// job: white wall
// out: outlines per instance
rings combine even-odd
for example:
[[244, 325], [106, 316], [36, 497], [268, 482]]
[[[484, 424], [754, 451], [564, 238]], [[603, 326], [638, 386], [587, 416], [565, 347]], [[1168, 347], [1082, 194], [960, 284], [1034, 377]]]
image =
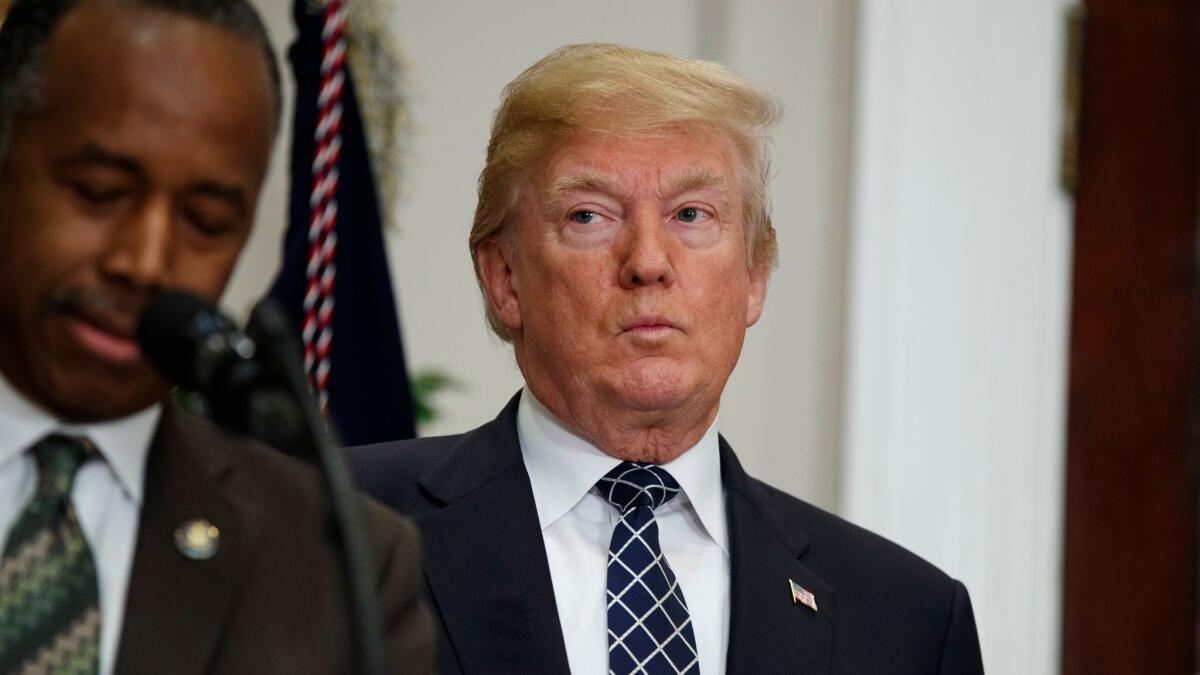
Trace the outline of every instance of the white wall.
[[781, 265], [772, 278], [765, 315], [748, 335], [741, 360], [727, 388], [719, 424], [751, 474], [828, 509], [837, 508], [843, 371], [844, 307], [854, 30], [854, 4], [843, 0], [760, 0], [728, 3], [723, 60], [776, 95], [785, 104], [785, 116], [775, 135], [775, 176], [771, 186], [774, 224], [778, 232]]
[[1064, 3], [1058, 0], [862, 0], [860, 27], [848, 363], [842, 508], [848, 517], [909, 547], [965, 581], [973, 597], [988, 671], [1028, 675], [1058, 672], [1067, 313], [1070, 275], [1070, 202], [1057, 185], [1057, 135], [1060, 112]]
[[255, 227], [227, 289], [222, 304], [233, 314], [245, 319], [253, 305], [264, 294], [276, 275], [281, 253], [282, 238], [287, 219], [289, 156], [294, 89], [285, 55], [286, 49], [295, 36], [295, 29], [291, 17], [291, 2], [283, 0], [253, 0], [268, 27], [280, 63], [283, 88], [283, 120], [276, 139], [270, 170], [261, 192]]
[[[612, 41], [688, 56], [723, 60], [780, 97], [787, 111], [776, 135], [778, 173], [773, 188], [782, 264], [771, 285], [765, 317], [752, 331], [722, 406], [720, 425], [752, 472], [772, 478], [772, 483], [830, 509], [836, 505], [845, 242], [846, 176], [849, 155], [850, 65], [853, 37], [850, 3], [839, 0], [772, 1], [682, 0], [641, 1], [529, 0], [513, 3], [446, 0], [398, 4], [394, 20], [400, 44], [407, 56], [411, 112], [416, 125], [389, 249], [410, 369], [440, 368], [462, 380], [465, 388], [438, 401], [444, 416], [423, 434], [453, 433], [491, 419], [521, 382], [508, 346], [488, 336], [465, 242], [474, 207], [475, 180], [482, 166], [491, 116], [503, 86], [532, 62], [564, 43], [589, 41]], [[226, 301], [231, 308], [242, 309], [261, 293], [274, 273], [285, 210], [286, 142], [278, 148], [255, 233]], [[288, 1], [258, 0], [280, 47], [294, 38]]]

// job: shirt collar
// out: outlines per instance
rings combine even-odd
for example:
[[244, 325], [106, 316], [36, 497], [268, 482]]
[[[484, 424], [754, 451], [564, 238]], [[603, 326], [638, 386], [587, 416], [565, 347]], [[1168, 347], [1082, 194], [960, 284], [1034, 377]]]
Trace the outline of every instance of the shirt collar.
[[[541, 528], [544, 530], [571, 510], [595, 485], [598, 480], [622, 461], [607, 454], [568, 428], [536, 399], [526, 387], [520, 399], [517, 416], [517, 430], [524, 462], [528, 473]], [[717, 424], [715, 419], [700, 441], [671, 462], [663, 465], [677, 481], [710, 537], [728, 555], [728, 542], [723, 490], [721, 480]]]
[[143, 498], [143, 482], [146, 460], [152, 438], [162, 412], [160, 403], [123, 418], [93, 424], [79, 424], [63, 422], [31, 401], [18, 391], [0, 373], [0, 465], [5, 465], [47, 435], [54, 432], [87, 437], [100, 452], [118, 483], [131, 501], [140, 506]]

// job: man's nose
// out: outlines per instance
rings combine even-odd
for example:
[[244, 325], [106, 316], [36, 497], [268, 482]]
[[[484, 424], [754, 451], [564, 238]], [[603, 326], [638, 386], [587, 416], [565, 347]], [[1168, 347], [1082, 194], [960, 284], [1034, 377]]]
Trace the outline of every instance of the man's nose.
[[142, 207], [114, 227], [108, 251], [102, 261], [102, 270], [107, 276], [139, 290], [153, 290], [161, 286], [170, 255], [172, 228], [172, 210], [170, 204], [163, 201], [148, 201]]
[[627, 290], [632, 290], [638, 287], [659, 284], [670, 287], [674, 283], [675, 277], [670, 250], [671, 245], [670, 236], [660, 214], [652, 212], [637, 214], [624, 227], [618, 244], [621, 263], [620, 276], [620, 285]]

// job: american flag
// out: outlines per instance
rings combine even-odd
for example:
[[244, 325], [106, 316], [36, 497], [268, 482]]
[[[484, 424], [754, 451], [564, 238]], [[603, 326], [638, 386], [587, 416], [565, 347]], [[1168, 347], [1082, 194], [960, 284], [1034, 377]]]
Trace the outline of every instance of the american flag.
[[[353, 45], [378, 45], [383, 38], [355, 32], [357, 8], [375, 4], [368, 0], [293, 0], [298, 39], [289, 51], [296, 85], [291, 162], [289, 227], [285, 235], [283, 264], [269, 294], [286, 310], [305, 342], [308, 375], [322, 405], [345, 445], [362, 445], [415, 436], [413, 408], [382, 224], [383, 213], [370, 153], [370, 129], [362, 117], [356, 87], [369, 69], [353, 71]], [[383, 96], [382, 83], [368, 88]]]
[[789, 583], [790, 589], [794, 603], [802, 604], [808, 607], [815, 612], [817, 608], [815, 597], [812, 593], [789, 578]]

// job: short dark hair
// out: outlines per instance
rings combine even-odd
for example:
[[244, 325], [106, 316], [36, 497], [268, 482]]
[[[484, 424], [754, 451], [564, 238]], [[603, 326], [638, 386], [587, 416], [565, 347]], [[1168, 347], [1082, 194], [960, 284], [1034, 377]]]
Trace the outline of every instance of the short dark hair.
[[[45, 47], [55, 29], [66, 15], [82, 4], [93, 0], [16, 0], [0, 26], [0, 159], [6, 153], [16, 119], [36, 102], [42, 83]], [[282, 98], [279, 67], [266, 29], [258, 13], [247, 0], [106, 0], [135, 7], [159, 9], [189, 17], [210, 24], [251, 42], [260, 47], [270, 73], [274, 104], [275, 129], [279, 128], [282, 105]]]

